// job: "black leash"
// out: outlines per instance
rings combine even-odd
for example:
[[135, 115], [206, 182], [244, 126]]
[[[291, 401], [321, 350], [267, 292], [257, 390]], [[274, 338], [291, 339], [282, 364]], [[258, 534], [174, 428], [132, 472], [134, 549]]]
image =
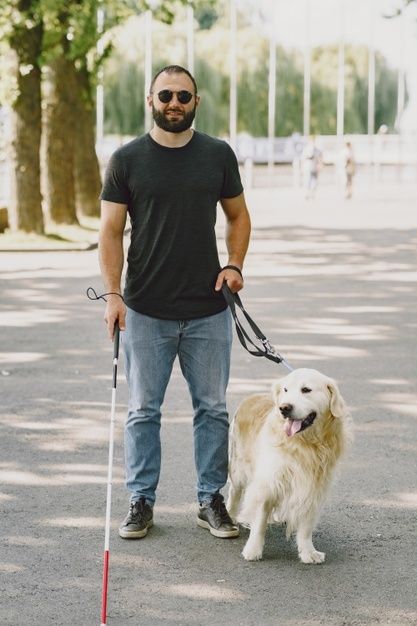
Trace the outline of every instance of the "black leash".
[[[247, 352], [256, 357], [264, 357], [278, 364], [281, 364], [290, 371], [294, 369], [272, 346], [269, 341], [247, 312], [243, 305], [239, 295], [231, 292], [225, 281], [222, 287], [222, 292], [226, 302], [230, 309], [234, 320], [238, 337], [241, 344]], [[263, 349], [262, 349], [254, 343], [248, 334], [237, 316], [236, 306], [241, 310], [250, 327], [256, 336], [262, 343]], [[98, 295], [92, 287], [89, 287], [86, 292], [89, 299], [94, 300], [102, 299], [107, 301], [105, 296], [112, 295], [118, 295], [123, 301], [123, 297], [119, 293], [111, 292]], [[248, 348], [246, 341], [253, 346], [254, 350]]]
[[[252, 355], [258, 357], [264, 357], [278, 364], [283, 364], [290, 372], [294, 369], [272, 346], [266, 337], [246, 311], [238, 294], [231, 292], [225, 281], [222, 287], [223, 295], [231, 311], [235, 323], [237, 335], [242, 346]], [[262, 349], [254, 343], [237, 317], [236, 306], [241, 310], [250, 327], [256, 336], [262, 343], [263, 349]], [[246, 341], [250, 343], [255, 349], [254, 351], [248, 348]]]

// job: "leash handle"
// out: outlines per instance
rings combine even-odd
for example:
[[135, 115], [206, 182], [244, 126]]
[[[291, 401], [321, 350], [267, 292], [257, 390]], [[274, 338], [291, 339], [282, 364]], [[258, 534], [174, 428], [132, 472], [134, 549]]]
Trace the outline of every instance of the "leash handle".
[[[222, 292], [226, 302], [230, 308], [235, 324], [238, 337], [241, 344], [247, 352], [256, 357], [264, 357], [278, 364], [284, 365], [288, 370], [293, 371], [292, 367], [272, 346], [270, 342], [245, 309], [238, 293], [232, 293], [226, 282], [224, 282], [222, 288]], [[237, 316], [236, 307], [240, 309], [254, 334], [261, 341], [263, 349], [256, 345], [248, 334]], [[248, 348], [246, 341], [254, 347], [254, 351]]]

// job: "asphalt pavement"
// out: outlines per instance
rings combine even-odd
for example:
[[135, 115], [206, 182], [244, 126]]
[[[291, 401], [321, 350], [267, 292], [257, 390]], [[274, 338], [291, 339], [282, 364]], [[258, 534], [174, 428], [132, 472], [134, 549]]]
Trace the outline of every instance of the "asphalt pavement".
[[[235, 540], [218, 540], [196, 525], [191, 402], [179, 369], [176, 365], [163, 408], [163, 463], [153, 528], [144, 540], [126, 542], [117, 536], [117, 527], [129, 507], [123, 480], [123, 423], [128, 401], [122, 365], [118, 379], [108, 615], [108, 626], [325, 626], [389, 624], [400, 626], [417, 623], [416, 577], [417, 445], [416, 338], [417, 316], [417, 186], [395, 183], [358, 185], [353, 200], [345, 201], [334, 186], [323, 187], [314, 201], [305, 201], [299, 189], [252, 190], [247, 193], [254, 226], [252, 242], [245, 269], [246, 283], [242, 296], [246, 307], [271, 341], [294, 367], [316, 367], [337, 380], [355, 422], [355, 442], [343, 462], [314, 535], [315, 546], [327, 554], [324, 565], [300, 564], [293, 541], [287, 542], [282, 527], [269, 527], [263, 562], [248, 563], [240, 556], [248, 530]], [[108, 435], [112, 376], [112, 346], [105, 334], [102, 303], [87, 300], [86, 287], [101, 288], [96, 251], [46, 253], [0, 253], [1, 308], [0, 395], [0, 505], [1, 509], [0, 622], [3, 626], [97, 626], [100, 614]], [[268, 360], [249, 357], [235, 339], [229, 394], [230, 413], [248, 393], [268, 390], [272, 381], [287, 372]], [[224, 255], [223, 224], [219, 218], [219, 248]]]

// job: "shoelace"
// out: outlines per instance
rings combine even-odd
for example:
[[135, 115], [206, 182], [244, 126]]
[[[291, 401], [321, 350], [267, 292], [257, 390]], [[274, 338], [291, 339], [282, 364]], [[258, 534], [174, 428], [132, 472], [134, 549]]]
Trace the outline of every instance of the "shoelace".
[[222, 522], [230, 523], [231, 521], [224, 503], [223, 497], [219, 494], [216, 494], [211, 501], [211, 506], [215, 512], [219, 515]]
[[143, 498], [139, 498], [141, 499], [136, 502], [134, 502], [130, 504], [130, 515], [132, 518], [139, 517], [143, 516], [144, 512], [144, 507], [147, 501]]

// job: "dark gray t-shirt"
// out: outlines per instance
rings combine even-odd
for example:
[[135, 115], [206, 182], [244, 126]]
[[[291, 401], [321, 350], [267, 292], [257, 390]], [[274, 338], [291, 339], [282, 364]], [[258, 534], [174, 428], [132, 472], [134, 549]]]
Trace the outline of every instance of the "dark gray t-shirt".
[[148, 133], [119, 148], [112, 156], [107, 168], [101, 199], [127, 205], [132, 227], [124, 296], [127, 306], [142, 314], [165, 319], [192, 319], [215, 314], [227, 308], [222, 294], [213, 290], [220, 267], [215, 234], [216, 206], [219, 199], [235, 197], [243, 191], [235, 155], [227, 143], [195, 131], [189, 143], [180, 148], [168, 148], [156, 143]]

